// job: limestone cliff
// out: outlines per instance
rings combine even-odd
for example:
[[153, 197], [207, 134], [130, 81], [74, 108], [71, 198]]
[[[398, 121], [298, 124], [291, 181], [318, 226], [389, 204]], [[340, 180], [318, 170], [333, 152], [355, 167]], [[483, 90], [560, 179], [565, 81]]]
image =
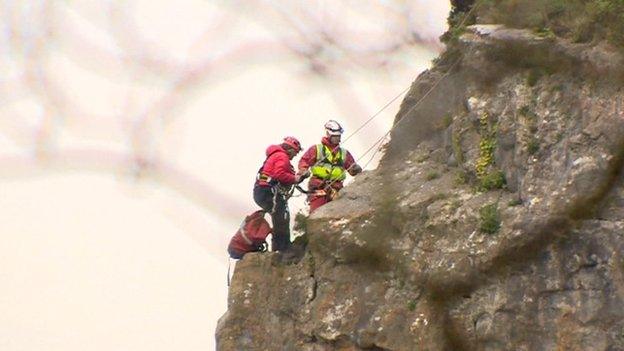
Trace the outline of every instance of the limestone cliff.
[[[308, 245], [300, 261], [284, 265], [275, 254], [250, 254], [238, 262], [229, 295], [229, 309], [219, 322], [216, 339], [220, 350], [624, 350], [624, 172], [624, 84], [621, 55], [606, 44], [576, 43], [555, 36], [507, 27], [475, 25], [463, 32], [434, 66], [415, 81], [396, 118], [392, 139], [378, 170], [365, 172], [343, 191], [340, 199], [318, 210], [306, 222]], [[415, 105], [436, 83], [436, 88], [420, 105]]]

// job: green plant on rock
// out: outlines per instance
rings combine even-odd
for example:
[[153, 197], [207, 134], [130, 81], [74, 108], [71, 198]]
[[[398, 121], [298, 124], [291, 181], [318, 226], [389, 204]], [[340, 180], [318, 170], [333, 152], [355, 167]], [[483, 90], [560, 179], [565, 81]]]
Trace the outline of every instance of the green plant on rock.
[[422, 163], [426, 161], [430, 158], [430, 156], [427, 152], [427, 154], [424, 154], [417, 157], [416, 160], [417, 163]]
[[453, 121], [453, 117], [452, 114], [448, 113], [444, 115], [442, 123], [444, 128], [446, 129], [447, 128], [451, 125]]
[[485, 138], [480, 141], [479, 150], [479, 157], [477, 160], [475, 167], [477, 176], [481, 178], [485, 177], [488, 173], [488, 169], [493, 163], [493, 155], [496, 145], [494, 139]]
[[556, 36], [552, 29], [548, 27], [543, 27], [535, 29], [535, 33], [540, 37], [543, 38], [551, 39], [549, 38], [555, 38]]
[[480, 178], [480, 182], [479, 186], [481, 191], [487, 191], [497, 189], [502, 189], [506, 185], [506, 181], [505, 176], [503, 171], [497, 170], [493, 170]]
[[479, 228], [481, 232], [488, 234], [493, 234], [499, 231], [501, 225], [500, 214], [498, 210], [498, 203], [492, 203], [484, 206], [480, 208], [479, 213]]
[[479, 143], [479, 155], [475, 165], [475, 172], [479, 181], [478, 190], [485, 191], [502, 188], [506, 183], [504, 173], [494, 167], [494, 154], [496, 147], [496, 141], [497, 127], [496, 123], [491, 123], [488, 113], [485, 113], [479, 118], [481, 139]]
[[529, 155], [533, 155], [538, 152], [540, 147], [538, 138], [532, 137], [527, 144], [527, 151]]
[[434, 171], [429, 171], [426, 176], [426, 180], [429, 181], [436, 179], [440, 177], [440, 174], [438, 172]]
[[531, 87], [534, 87], [540, 79], [544, 74], [542, 70], [542, 69], [537, 68], [533, 68], [529, 70], [526, 80], [526, 84]]
[[459, 165], [463, 164], [464, 160], [464, 155], [461, 144], [461, 135], [458, 131], [454, 131], [452, 134], [451, 141], [454, 155], [458, 165]]
[[461, 35], [465, 32], [466, 28], [465, 24], [460, 26], [461, 20], [457, 20], [455, 25], [451, 26], [447, 32], [445, 33], [440, 37], [441, 41], [447, 44], [450, 44], [458, 42]]
[[458, 186], [467, 184], [468, 182], [469, 177], [467, 172], [463, 170], [461, 170], [455, 174], [454, 181], [455, 185], [459, 185]]
[[533, 135], [538, 132], [538, 118], [537, 114], [530, 110], [529, 106], [525, 105], [518, 109], [519, 115], [523, 117], [526, 121], [527, 128], [530, 134], [526, 146], [526, 150], [529, 155], [533, 155], [539, 151], [540, 147], [539, 139]]

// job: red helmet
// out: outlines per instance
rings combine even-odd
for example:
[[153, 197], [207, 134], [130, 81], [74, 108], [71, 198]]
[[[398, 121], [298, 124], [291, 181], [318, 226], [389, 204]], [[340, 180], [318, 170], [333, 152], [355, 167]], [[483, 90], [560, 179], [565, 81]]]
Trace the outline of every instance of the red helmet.
[[288, 145], [294, 149], [296, 153], [299, 153], [302, 149], [300, 142], [295, 138], [290, 136], [284, 138], [283, 143]]

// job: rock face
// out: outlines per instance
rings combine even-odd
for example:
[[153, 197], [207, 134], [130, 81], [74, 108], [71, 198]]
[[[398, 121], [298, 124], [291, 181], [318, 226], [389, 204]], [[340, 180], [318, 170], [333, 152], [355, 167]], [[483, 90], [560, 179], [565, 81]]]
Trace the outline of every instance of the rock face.
[[[237, 264], [229, 297], [229, 309], [219, 322], [216, 342], [221, 350], [624, 350], [624, 172], [624, 83], [621, 57], [605, 48], [569, 43], [499, 26], [474, 26], [459, 38], [456, 50], [451, 50], [416, 80], [398, 112], [390, 144], [378, 169], [359, 176], [335, 201], [319, 209], [307, 220], [308, 247], [298, 263], [283, 264], [275, 254], [250, 254]], [[427, 98], [418, 102], [435, 86]]]

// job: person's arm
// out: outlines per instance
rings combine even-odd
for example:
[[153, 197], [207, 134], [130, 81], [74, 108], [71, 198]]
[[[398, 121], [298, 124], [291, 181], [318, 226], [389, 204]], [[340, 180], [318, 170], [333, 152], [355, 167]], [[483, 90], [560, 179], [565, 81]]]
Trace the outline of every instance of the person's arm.
[[312, 146], [307, 150], [301, 158], [298, 163], [298, 173], [300, 174], [304, 174], [311, 167], [317, 162], [316, 157], [316, 146]]
[[345, 168], [351, 176], [354, 176], [362, 172], [362, 168], [356, 162], [354, 158], [350, 152], [346, 150], [346, 159], [344, 165]]
[[275, 161], [275, 173], [273, 178], [279, 182], [285, 185], [291, 185], [297, 183], [298, 179], [295, 175], [294, 171], [287, 156], [283, 154], [278, 155], [274, 155], [277, 157]]

